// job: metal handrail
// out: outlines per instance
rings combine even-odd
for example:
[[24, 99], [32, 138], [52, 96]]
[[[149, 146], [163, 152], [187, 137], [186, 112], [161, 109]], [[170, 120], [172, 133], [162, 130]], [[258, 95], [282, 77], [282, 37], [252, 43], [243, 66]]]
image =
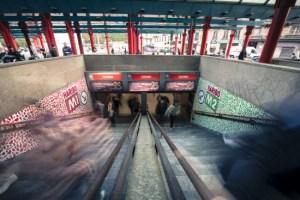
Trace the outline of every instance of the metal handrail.
[[108, 199], [117, 200], [123, 199], [123, 196], [124, 188], [126, 184], [126, 179], [130, 165], [131, 159], [132, 161], [133, 154], [135, 147], [137, 139], [138, 132], [140, 124], [141, 118], [141, 114], [139, 114], [139, 118], [138, 119], [134, 130], [129, 144], [129, 148], [123, 160], [119, 171], [116, 179], [116, 183], [113, 188], [112, 192], [112, 196]]
[[[211, 200], [217, 197], [216, 196], [213, 192], [210, 191], [206, 185], [198, 175], [196, 172], [184, 157], [182, 153], [180, 152], [176, 146], [171, 140], [165, 131], [161, 128], [159, 124], [154, 117], [150, 114], [150, 116], [158, 128], [168, 144], [178, 160], [184, 170], [192, 183], [197, 191], [200, 197], [205, 200]], [[226, 193], [226, 199], [234, 199], [234, 197], [228, 193], [227, 195]]]
[[140, 115], [141, 114], [137, 114], [134, 119], [130, 125], [126, 130], [114, 149], [109, 157], [106, 161], [101, 169], [94, 179], [93, 183], [88, 189], [83, 199], [86, 200], [94, 200], [96, 197], [99, 190], [99, 189], [103, 183], [113, 163], [119, 152], [125, 141], [129, 135], [131, 129]]
[[269, 126], [279, 126], [282, 124], [279, 120], [269, 119], [254, 117], [242, 116], [230, 114], [224, 113], [216, 113], [201, 111], [197, 111], [193, 110], [193, 113], [199, 115], [203, 115], [212, 117], [221, 118], [229, 120], [239, 121], [239, 122], [255, 124]]
[[157, 134], [150, 117], [149, 113], [147, 113], [147, 116], [150, 127], [154, 137], [155, 141], [156, 148], [159, 155], [164, 172], [169, 189], [173, 200], [184, 200], [186, 199], [183, 192], [181, 188], [174, 172], [171, 165], [163, 148]]

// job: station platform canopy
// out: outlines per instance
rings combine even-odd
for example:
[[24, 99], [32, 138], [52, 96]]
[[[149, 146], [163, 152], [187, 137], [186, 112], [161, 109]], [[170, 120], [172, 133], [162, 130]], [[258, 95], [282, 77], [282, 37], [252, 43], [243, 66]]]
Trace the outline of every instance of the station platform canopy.
[[[0, 21], [9, 23], [12, 34], [16, 37], [23, 37], [19, 22], [25, 21], [28, 27], [29, 35], [35, 35], [43, 31], [41, 20], [41, 13], [51, 13], [51, 18], [54, 33], [66, 33], [65, 21], [78, 22], [82, 33], [87, 32], [91, 26], [94, 33], [126, 33], [128, 21], [134, 22], [140, 33], [176, 33], [193, 26], [197, 29], [202, 29], [206, 16], [212, 17], [210, 24], [211, 29], [222, 29], [233, 30], [240, 29], [246, 26], [260, 27], [269, 24], [274, 13], [274, 8], [275, 0], [113, 0], [107, 1], [85, 0], [53, 0], [49, 1], [39, 0], [1, 0], [2, 5], [0, 8]], [[300, 23], [300, 0], [297, 0], [288, 17], [286, 23]]]

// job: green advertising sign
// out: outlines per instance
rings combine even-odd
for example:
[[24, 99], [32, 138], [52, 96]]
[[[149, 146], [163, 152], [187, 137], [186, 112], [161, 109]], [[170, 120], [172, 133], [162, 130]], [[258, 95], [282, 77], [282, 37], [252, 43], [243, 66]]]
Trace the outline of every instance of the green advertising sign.
[[219, 100], [219, 98], [215, 96], [214, 95], [209, 93], [210, 92], [207, 92], [205, 100], [205, 104], [215, 112], [216, 112], [218, 106]]

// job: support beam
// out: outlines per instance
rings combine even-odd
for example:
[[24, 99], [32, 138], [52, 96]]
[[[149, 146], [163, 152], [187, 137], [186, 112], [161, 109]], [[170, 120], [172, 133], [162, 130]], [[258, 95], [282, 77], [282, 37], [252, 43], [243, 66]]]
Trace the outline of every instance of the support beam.
[[183, 37], [182, 38], [182, 42], [181, 55], [184, 55], [185, 47], [186, 33], [186, 29], [184, 29]]
[[65, 21], [66, 28], [69, 38], [72, 51], [73, 56], [74, 55], [77, 55], [77, 50], [75, 41], [74, 34], [71, 22], [69, 21]]
[[230, 52], [232, 45], [235, 35], [235, 31], [233, 29], [231, 32], [229, 41], [227, 45], [226, 56], [226, 58], [228, 58], [230, 54]]
[[252, 33], [254, 27], [252, 26], [247, 26], [246, 29], [245, 38], [243, 42], [243, 47], [241, 48], [246, 49], [248, 46], [248, 44], [250, 40], [250, 37]]
[[106, 47], [107, 51], [107, 55], [110, 55], [109, 42], [109, 38], [108, 33], [105, 33]]
[[271, 63], [272, 59], [274, 53], [283, 28], [285, 22], [287, 17], [290, 10], [295, 4], [296, 0], [276, 0], [275, 7], [275, 11], [273, 16], [271, 25], [262, 51], [261, 56], [259, 61], [263, 63]]
[[37, 37], [39, 38], [39, 41], [42, 49], [45, 49], [43, 38], [42, 33], [39, 33]]
[[53, 52], [54, 57], [55, 56], [59, 56], [59, 55], [56, 42], [54, 35], [53, 29], [52, 26], [51, 17], [49, 13], [44, 13], [42, 14], [41, 15], [42, 19], [42, 23], [43, 29], [46, 39], [48, 46], [50, 52]]
[[178, 36], [176, 33], [175, 38], [174, 51], [174, 55], [178, 54], [177, 53], [177, 46], [178, 40]]
[[212, 17], [209, 16], [205, 17], [205, 24], [203, 26], [202, 43], [201, 41], [200, 55], [206, 55], [207, 38], [208, 36], [209, 30], [210, 28], [211, 18]]
[[131, 54], [132, 54], [132, 28], [131, 30], [132, 23], [129, 21], [127, 24], [127, 31], [128, 45], [128, 53]]
[[33, 43], [36, 49], [37, 48], [41, 48], [38, 36], [35, 36], [31, 39], [33, 39]]
[[33, 52], [31, 48], [32, 46], [29, 36], [29, 34], [27, 33], [29, 33], [27, 25], [25, 21], [21, 21], [17, 24], [19, 24], [19, 28], [20, 27], [22, 32], [24, 36], [24, 38], [26, 42], [26, 43], [31, 55], [33, 55]]
[[188, 46], [187, 53], [188, 55], [192, 55], [193, 45], [194, 40], [195, 28], [193, 25], [189, 31]]
[[141, 33], [140, 36], [140, 48], [141, 54], [144, 54], [143, 43], [143, 37]]
[[135, 29], [136, 37], [135, 39], [136, 43], [136, 54], [140, 54], [139, 45], [139, 33], [137, 28]]
[[5, 22], [0, 21], [0, 32], [5, 42], [7, 47], [13, 48], [14, 51], [17, 51], [18, 47], [15, 40], [10, 31], [9, 24]]
[[77, 35], [78, 44], [80, 52], [80, 54], [84, 54], [83, 44], [82, 41], [80, 27], [79, 22], [74, 22], [75, 31]]
[[92, 52], [96, 52], [96, 50], [94, 40], [94, 35], [92, 27], [89, 21], [88, 35], [89, 34], [90, 41]]

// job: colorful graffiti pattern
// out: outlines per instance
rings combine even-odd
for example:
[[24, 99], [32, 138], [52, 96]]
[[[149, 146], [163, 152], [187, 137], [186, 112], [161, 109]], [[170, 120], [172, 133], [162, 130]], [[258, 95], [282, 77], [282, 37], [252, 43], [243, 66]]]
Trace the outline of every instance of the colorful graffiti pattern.
[[[41, 99], [37, 102], [10, 116], [0, 122], [0, 124], [8, 124], [33, 120], [39, 119], [43, 114], [50, 114], [54, 116], [65, 116], [71, 114], [76, 114], [90, 112], [92, 111], [91, 102], [87, 103], [86, 102], [80, 103], [80, 106], [76, 106], [76, 108], [70, 112], [67, 107], [64, 96], [64, 93], [71, 88], [76, 88], [79, 96], [83, 91], [88, 91], [85, 79], [82, 79], [48, 96]], [[6, 133], [0, 135], [0, 162], [14, 157], [18, 155], [34, 148], [38, 146], [38, 139], [28, 130], [19, 130]], [[79, 102], [81, 97], [78, 97]]]

